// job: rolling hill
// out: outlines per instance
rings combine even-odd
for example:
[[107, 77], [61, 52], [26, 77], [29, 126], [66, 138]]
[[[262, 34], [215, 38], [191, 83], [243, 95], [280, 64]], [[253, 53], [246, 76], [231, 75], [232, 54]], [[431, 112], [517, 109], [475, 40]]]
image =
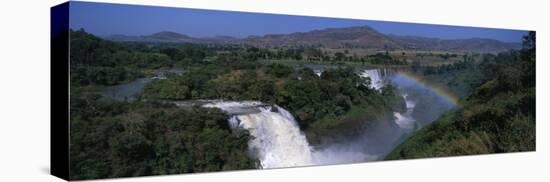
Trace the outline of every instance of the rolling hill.
[[521, 47], [520, 43], [512, 43], [504, 42], [492, 39], [480, 38], [458, 39], [442, 39], [412, 36], [388, 35], [379, 32], [368, 26], [356, 26], [358, 27], [336, 28], [331, 28], [306, 32], [299, 32], [287, 34], [270, 34], [262, 36], [251, 36], [244, 38], [237, 38], [226, 36], [221, 36], [202, 38], [193, 37], [175, 32], [164, 31], [150, 35], [140, 36], [112, 35], [103, 38], [114, 41], [129, 42], [149, 42], [182, 43], [233, 44], [242, 44], [260, 47], [314, 47], [337, 48], [352, 48], [382, 50], [422, 50], [424, 51], [431, 50], [462, 52], [466, 51], [471, 52], [500, 52], [512, 49], [518, 49]]

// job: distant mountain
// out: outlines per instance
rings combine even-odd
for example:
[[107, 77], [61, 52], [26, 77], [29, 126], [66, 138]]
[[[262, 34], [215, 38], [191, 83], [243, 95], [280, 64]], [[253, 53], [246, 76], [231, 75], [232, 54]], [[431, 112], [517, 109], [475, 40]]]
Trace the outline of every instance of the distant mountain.
[[153, 39], [162, 40], [168, 40], [166, 41], [175, 40], [185, 40], [192, 39], [192, 38], [186, 35], [181, 34], [173, 32], [165, 31], [161, 32], [159, 32], [146, 37]]
[[117, 35], [113, 35], [105, 37], [103, 38], [114, 41], [131, 42], [162, 42], [179, 43], [184, 42], [197, 43], [202, 41], [203, 40], [193, 38], [189, 36], [182, 34], [177, 33], [175, 32], [163, 31], [151, 35], [143, 36], [137, 36]]
[[393, 49], [399, 49], [401, 46], [386, 36], [367, 26], [362, 26], [358, 27], [338, 28], [332, 28], [321, 30], [316, 30], [308, 32], [303, 32], [287, 34], [271, 35], [267, 35], [259, 37], [251, 37], [244, 39], [244, 43], [262, 47], [269, 46], [320, 46], [332, 48], [363, 48], [386, 49], [384, 48]]
[[173, 32], [165, 31], [145, 36], [136, 36], [112, 35], [103, 38], [114, 41], [135, 42], [155, 42], [178, 43], [199, 43], [222, 44], [245, 44], [260, 47], [315, 47], [338, 48], [357, 48], [381, 50], [393, 50], [397, 49], [410, 50], [431, 50], [454, 51], [493, 52], [499, 52], [511, 49], [518, 49], [522, 46], [518, 43], [507, 43], [492, 39], [477, 38], [449, 40], [443, 39], [409, 36], [387, 35], [381, 33], [367, 26], [357, 26], [359, 27], [336, 28], [331, 28], [306, 32], [301, 32], [286, 34], [273, 34], [261, 36], [252, 36], [245, 38], [238, 38], [226, 36], [219, 36], [207, 38], [197, 38]]
[[230, 44], [239, 43], [240, 40], [237, 38], [229, 36], [219, 36], [203, 38], [190, 37], [190, 36], [174, 32], [166, 31], [155, 33], [151, 35], [139, 36], [130, 36], [117, 34], [103, 37], [105, 39], [113, 41], [122, 42], [140, 42], [163, 43], [200, 43], [221, 44]]

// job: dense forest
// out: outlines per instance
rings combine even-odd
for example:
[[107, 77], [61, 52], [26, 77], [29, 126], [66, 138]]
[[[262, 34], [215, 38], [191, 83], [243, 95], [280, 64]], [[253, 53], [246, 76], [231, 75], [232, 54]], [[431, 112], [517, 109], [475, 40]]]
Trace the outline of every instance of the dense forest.
[[[396, 58], [387, 51], [364, 56], [356, 56], [347, 51], [331, 52], [319, 48], [309, 47], [279, 48], [260, 48], [244, 45], [234, 45], [171, 43], [117, 42], [104, 40], [82, 30], [70, 30], [71, 57], [70, 72], [71, 96], [70, 177], [75, 180], [84, 179], [213, 171], [258, 168], [259, 162], [249, 151], [248, 142], [253, 138], [247, 130], [229, 127], [227, 120], [230, 116], [219, 109], [198, 107], [178, 107], [170, 101], [214, 99], [243, 101], [252, 100], [281, 106], [291, 113], [311, 144], [321, 144], [327, 140], [334, 141], [345, 135], [341, 140], [360, 135], [368, 127], [383, 122], [392, 122], [395, 112], [403, 113], [408, 109], [397, 88], [389, 84], [379, 90], [369, 87], [370, 79], [359, 77], [353, 66], [396, 66], [410, 71], [428, 81], [445, 87], [461, 98], [457, 107], [430, 124], [435, 118], [424, 118], [425, 113], [413, 113], [420, 124], [428, 126], [415, 132], [385, 158], [396, 159], [523, 151], [535, 150], [535, 36], [533, 32], [524, 38], [523, 49], [494, 54], [441, 54], [442, 60], [455, 59], [449, 64], [423, 64]], [[112, 86], [128, 83], [140, 78], [150, 78], [167, 69], [184, 70], [177, 73], [165, 73], [165, 78], [149, 81], [134, 100], [117, 101], [104, 97], [103, 91]], [[304, 63], [326, 63], [337, 66], [328, 68], [319, 76]], [[418, 110], [426, 110], [430, 101], [418, 102]], [[291, 60], [293, 64], [286, 64], [285, 60]], [[430, 97], [417, 97], [421, 99], [433, 99]]]
[[[397, 159], [435, 157], [478, 154], [529, 151], [534, 151], [536, 147], [535, 96], [536, 92], [535, 85], [535, 71], [536, 37], [534, 32], [530, 32], [523, 40], [523, 49], [518, 51], [512, 51], [501, 53], [495, 56], [486, 56], [484, 60], [478, 63], [470, 62], [463, 62], [464, 66], [455, 65], [438, 69], [430, 68], [426, 69], [426, 74], [453, 74], [457, 77], [469, 77], [475, 73], [477, 81], [471, 82], [472, 92], [463, 99], [456, 110], [446, 114], [431, 125], [417, 132], [394, 150], [386, 159]], [[447, 71], [427, 71], [430, 70], [441, 70], [451, 68]], [[469, 74], [464, 74], [463, 69]]]
[[[247, 131], [229, 128], [227, 121], [229, 117], [218, 109], [201, 108], [197, 107], [182, 108], [166, 102], [172, 100], [220, 99], [231, 100], [255, 100], [270, 104], [276, 104], [288, 110], [295, 116], [300, 128], [308, 134], [308, 141], [318, 143], [325, 138], [330, 138], [342, 133], [351, 134], [366, 122], [387, 121], [392, 117], [392, 111], [403, 111], [405, 106], [403, 101], [392, 86], [384, 87], [380, 92], [368, 86], [370, 80], [359, 77], [352, 68], [343, 65], [327, 70], [319, 77], [309, 68], [302, 66], [295, 67], [276, 63], [268, 63], [261, 61], [267, 57], [284, 59], [301, 58], [309, 51], [318, 52], [306, 49], [284, 49], [270, 50], [244, 46], [227, 45], [122, 43], [103, 40], [82, 30], [71, 31], [71, 91], [71, 138], [70, 142], [71, 158], [71, 179], [82, 179], [163, 174], [257, 168], [257, 160], [248, 153], [247, 143], [251, 136]], [[125, 83], [143, 77], [151, 77], [160, 68], [176, 68], [185, 70], [180, 74], [168, 74], [166, 79], [150, 81], [135, 101], [116, 101], [103, 98], [101, 92], [105, 87]], [[388, 55], [380, 54], [368, 59], [385, 64], [394, 64]], [[324, 56], [332, 62], [352, 58], [343, 56]]]
[[256, 168], [256, 161], [250, 158], [247, 152], [249, 136], [246, 130], [235, 129], [231, 130], [227, 123], [227, 115], [216, 109], [192, 108], [178, 108], [172, 105], [150, 102], [119, 103], [98, 101], [97, 98], [81, 98], [77, 97], [71, 99], [71, 148], [71, 162], [70, 166], [71, 179], [84, 179], [167, 174]]
[[342, 115], [354, 107], [366, 104], [380, 106], [389, 112], [392, 107], [398, 107], [402, 105], [391, 87], [387, 87], [380, 93], [364, 85], [365, 81], [355, 74], [351, 68], [343, 68], [329, 69], [319, 78], [310, 68], [303, 68], [295, 71], [290, 67], [278, 64], [273, 64], [265, 66], [253, 63], [248, 67], [237, 67], [231, 66], [243, 64], [227, 64], [228, 60], [223, 60], [222, 62], [187, 72], [180, 76], [172, 75], [167, 79], [154, 82], [148, 85], [140, 96], [144, 99], [170, 99], [175, 100], [208, 99], [245, 100], [257, 100], [267, 103], [275, 103], [288, 109], [294, 113], [301, 127], [305, 129], [312, 123], [326, 117], [334, 117]]

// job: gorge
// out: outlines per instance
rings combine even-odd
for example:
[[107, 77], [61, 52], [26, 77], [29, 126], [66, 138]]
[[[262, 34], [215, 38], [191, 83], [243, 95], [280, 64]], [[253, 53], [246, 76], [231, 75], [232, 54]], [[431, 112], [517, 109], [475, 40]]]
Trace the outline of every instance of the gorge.
[[[428, 87], [393, 70], [383, 69], [365, 69], [357, 72], [361, 77], [370, 79], [370, 87], [379, 90], [387, 84], [392, 84], [397, 87], [406, 105], [406, 112], [395, 111], [393, 121], [382, 121], [390, 123], [365, 129], [363, 137], [351, 138], [347, 143], [333, 143], [327, 146], [312, 146], [298, 125], [294, 117], [290, 112], [275, 104], [267, 104], [256, 101], [235, 101], [209, 100], [201, 102], [202, 107], [213, 108], [218, 108], [229, 114], [228, 122], [231, 128], [242, 128], [248, 130], [253, 137], [249, 142], [250, 155], [260, 160], [260, 168], [273, 168], [348, 163], [380, 160], [413, 131], [420, 129], [424, 124], [432, 121], [416, 121], [426, 118], [437, 118], [444, 112], [453, 108], [455, 104], [451, 101], [433, 91]], [[422, 103], [431, 107], [422, 109], [429, 109], [433, 112], [426, 112], [427, 117], [415, 118], [413, 113], [421, 113], [426, 111], [416, 109], [417, 102], [427, 102], [431, 103]], [[315, 73], [322, 74], [323, 69], [316, 69]]]

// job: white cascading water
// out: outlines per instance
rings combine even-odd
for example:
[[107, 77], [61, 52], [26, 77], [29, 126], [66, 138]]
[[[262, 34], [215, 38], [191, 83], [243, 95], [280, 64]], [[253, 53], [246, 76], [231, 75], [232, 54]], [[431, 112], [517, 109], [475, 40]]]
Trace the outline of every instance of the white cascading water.
[[317, 69], [315, 70], [313, 70], [315, 74], [319, 77], [321, 77], [323, 70]]
[[371, 82], [370, 87], [375, 89], [377, 90], [381, 89], [384, 85], [384, 83], [382, 79], [382, 76], [379, 69], [370, 69], [368, 70], [364, 70], [358, 74], [360, 75], [358, 76], [365, 78], [370, 78]]
[[[412, 117], [412, 113], [415, 107], [416, 103], [412, 100], [409, 99], [407, 94], [403, 94], [402, 96], [406, 103], [406, 109], [407, 109], [405, 113], [394, 112], [395, 123], [401, 128], [406, 129], [410, 129], [414, 128], [416, 120]], [[367, 77], [371, 79], [371, 83], [369, 86], [374, 89], [379, 90], [385, 85], [384, 80], [384, 76], [388, 76], [388, 73], [386, 69], [371, 69], [367, 70], [364, 70], [358, 74], [365, 79]]]
[[[312, 150], [306, 138], [302, 133], [293, 117], [289, 112], [278, 106], [258, 106], [259, 112], [237, 115], [232, 116], [229, 120], [230, 127], [241, 127], [248, 130], [254, 139], [249, 142], [249, 149], [257, 156], [260, 161], [262, 168], [275, 168], [301, 166], [313, 165]], [[245, 107], [253, 105], [259, 105], [258, 102], [219, 102], [204, 105], [204, 107], [214, 107], [219, 108], [227, 112], [232, 112], [233, 109], [240, 106]]]
[[407, 109], [405, 113], [394, 112], [395, 121], [397, 125], [399, 125], [400, 128], [409, 129], [410, 129], [414, 128], [415, 124], [415, 120], [412, 116], [412, 113], [416, 105], [416, 102], [412, 100], [408, 99], [408, 95], [407, 94], [403, 94], [402, 96], [404, 99], [406, 103], [406, 109]]
[[[366, 69], [368, 70], [364, 70], [358, 73], [359, 76], [363, 78], [370, 78], [371, 82], [368, 86], [375, 89], [376, 90], [380, 90], [385, 84], [383, 78], [383, 77], [387, 75], [387, 69], [381, 69], [383, 70], [377, 69]], [[317, 76], [321, 77], [323, 70], [319, 69], [315, 69], [314, 72]]]

